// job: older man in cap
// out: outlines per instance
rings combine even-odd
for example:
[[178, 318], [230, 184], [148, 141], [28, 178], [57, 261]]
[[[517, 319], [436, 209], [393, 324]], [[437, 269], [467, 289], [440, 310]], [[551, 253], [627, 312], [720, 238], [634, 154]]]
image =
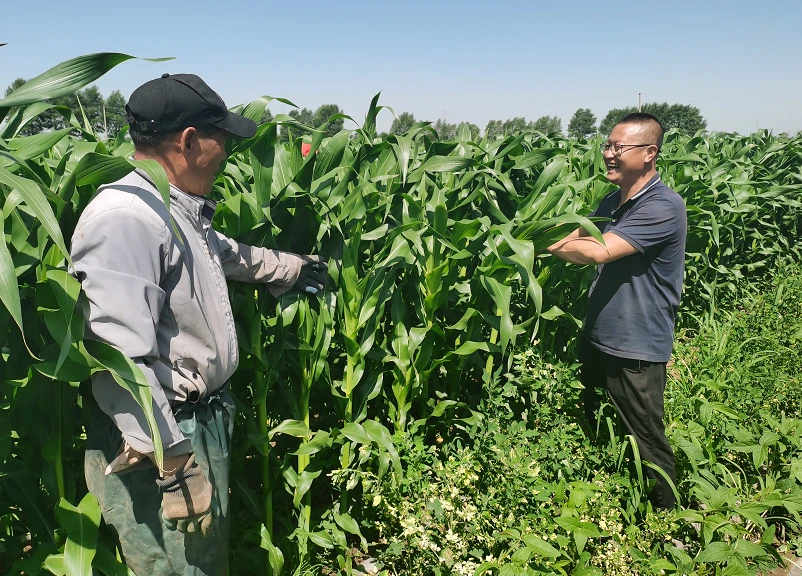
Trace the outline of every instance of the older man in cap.
[[98, 498], [105, 521], [117, 530], [128, 566], [138, 575], [194, 574], [215, 575], [226, 573], [229, 517], [228, 503], [230, 451], [234, 406], [226, 384], [238, 366], [239, 355], [236, 332], [225, 279], [264, 283], [275, 297], [294, 287], [312, 294], [323, 288], [327, 268], [318, 258], [239, 244], [211, 228], [216, 203], [207, 197], [226, 157], [225, 144], [230, 137], [252, 137], [257, 129], [253, 121], [228, 111], [223, 101], [201, 78], [190, 74], [164, 75], [141, 86], [133, 93], [126, 107], [137, 159], [153, 159], [163, 167], [171, 186], [169, 211], [151, 179], [140, 169], [102, 188], [83, 212], [72, 239], [72, 257], [83, 288], [87, 336], [118, 348], [138, 365], [150, 384], [153, 411], [165, 453], [164, 470], [153, 467], [153, 444], [144, 412], [128, 391], [117, 385], [108, 372], [97, 373], [92, 383], [93, 415], [89, 423], [85, 467], [88, 489]]

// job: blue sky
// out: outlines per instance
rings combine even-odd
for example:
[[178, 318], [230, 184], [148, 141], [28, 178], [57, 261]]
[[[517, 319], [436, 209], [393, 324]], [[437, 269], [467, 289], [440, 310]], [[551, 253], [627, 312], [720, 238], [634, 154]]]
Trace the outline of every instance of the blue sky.
[[[612, 108], [636, 104], [639, 91], [645, 101], [686, 103], [699, 107], [710, 129], [749, 133], [760, 127], [794, 133], [802, 129], [802, 2], [795, 1], [593, 2], [583, 0], [552, 2], [483, 1], [333, 2], [212, 1], [60, 2], [4, 2], [0, 44], [0, 89], [20, 76], [29, 78], [68, 58], [91, 52], [114, 51], [145, 57], [176, 56], [176, 60], [164, 63], [127, 61], [96, 82], [104, 96], [118, 88], [127, 98], [138, 85], [165, 72], [193, 72], [204, 78], [232, 106], [265, 94], [284, 97], [310, 109], [324, 103], [336, 103], [361, 124], [372, 96], [382, 90], [381, 102], [398, 112], [411, 111], [418, 120], [472, 121], [483, 128], [488, 120], [522, 116], [532, 120], [544, 115], [559, 115], [565, 128], [577, 107], [590, 108], [600, 120]], [[393, 117], [387, 111], [379, 118], [379, 129], [387, 129]], [[270, 106], [273, 113], [290, 111], [284, 104]]]

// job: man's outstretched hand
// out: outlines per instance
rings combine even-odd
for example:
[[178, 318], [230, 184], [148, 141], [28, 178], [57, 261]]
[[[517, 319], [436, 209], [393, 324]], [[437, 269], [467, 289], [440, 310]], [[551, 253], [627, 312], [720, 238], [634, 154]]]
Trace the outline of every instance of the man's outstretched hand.
[[299, 255], [298, 257], [302, 260], [300, 273], [298, 279], [294, 285], [297, 289], [307, 293], [314, 294], [323, 289], [327, 277], [328, 267], [327, 263], [322, 261], [318, 255]]

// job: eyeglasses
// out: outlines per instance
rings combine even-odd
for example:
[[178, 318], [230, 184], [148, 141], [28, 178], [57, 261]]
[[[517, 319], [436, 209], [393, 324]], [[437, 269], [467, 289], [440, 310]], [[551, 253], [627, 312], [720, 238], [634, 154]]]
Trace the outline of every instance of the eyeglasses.
[[600, 151], [603, 155], [606, 152], [612, 152], [613, 156], [620, 156], [624, 152], [626, 148], [630, 148], [643, 147], [653, 146], [653, 144], [618, 144], [604, 143], [600, 145]]

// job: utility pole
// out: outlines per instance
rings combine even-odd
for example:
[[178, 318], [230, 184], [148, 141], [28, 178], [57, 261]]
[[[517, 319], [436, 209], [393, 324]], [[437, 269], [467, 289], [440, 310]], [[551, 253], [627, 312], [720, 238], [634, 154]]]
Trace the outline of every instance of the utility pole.
[[639, 91], [638, 96], [638, 112], [640, 113], [642, 110], [641, 98], [641, 94]]

